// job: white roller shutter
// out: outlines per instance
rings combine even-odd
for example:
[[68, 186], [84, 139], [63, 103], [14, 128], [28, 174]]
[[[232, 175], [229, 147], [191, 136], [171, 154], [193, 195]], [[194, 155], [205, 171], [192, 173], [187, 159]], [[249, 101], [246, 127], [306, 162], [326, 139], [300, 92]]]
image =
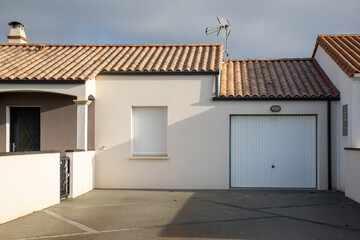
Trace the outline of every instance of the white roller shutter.
[[282, 188], [316, 188], [316, 116], [231, 116], [231, 187], [249, 187]]
[[161, 107], [133, 107], [133, 144], [132, 149], [133, 155], [167, 155], [167, 114], [167, 108]]

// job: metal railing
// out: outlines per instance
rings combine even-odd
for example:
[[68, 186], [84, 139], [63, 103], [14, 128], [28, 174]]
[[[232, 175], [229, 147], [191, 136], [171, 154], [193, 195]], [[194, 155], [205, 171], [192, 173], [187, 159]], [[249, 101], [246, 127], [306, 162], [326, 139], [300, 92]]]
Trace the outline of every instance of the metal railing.
[[61, 200], [68, 198], [70, 193], [70, 158], [69, 156], [65, 156], [60, 158], [60, 199], [63, 199]]

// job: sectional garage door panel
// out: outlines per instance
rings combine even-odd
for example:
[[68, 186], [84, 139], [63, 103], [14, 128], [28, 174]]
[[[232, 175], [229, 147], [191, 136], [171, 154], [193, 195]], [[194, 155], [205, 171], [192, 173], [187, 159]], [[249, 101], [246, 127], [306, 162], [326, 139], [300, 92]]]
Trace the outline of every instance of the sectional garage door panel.
[[231, 116], [231, 187], [297, 188], [316, 188], [316, 116]]

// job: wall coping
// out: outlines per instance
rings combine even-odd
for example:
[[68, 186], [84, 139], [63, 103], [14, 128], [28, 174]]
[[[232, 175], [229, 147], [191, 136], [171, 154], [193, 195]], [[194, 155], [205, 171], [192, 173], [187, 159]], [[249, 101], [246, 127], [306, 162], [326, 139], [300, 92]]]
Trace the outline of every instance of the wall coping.
[[17, 152], [0, 152], [0, 156], [7, 156], [24, 155], [41, 154], [58, 153], [60, 153], [60, 151], [53, 150], [50, 150], [46, 151], [33, 151]]
[[356, 151], [360, 151], [360, 148], [356, 148], [346, 147], [343, 149], [347, 150]]
[[72, 149], [70, 150], [65, 150], [66, 153], [71, 152], [84, 152], [87, 150], [83, 149]]
[[95, 149], [90, 149], [86, 150], [82, 149], [72, 149], [70, 150], [65, 150], [66, 153], [75, 152], [82, 152], [91, 151], [95, 151]]

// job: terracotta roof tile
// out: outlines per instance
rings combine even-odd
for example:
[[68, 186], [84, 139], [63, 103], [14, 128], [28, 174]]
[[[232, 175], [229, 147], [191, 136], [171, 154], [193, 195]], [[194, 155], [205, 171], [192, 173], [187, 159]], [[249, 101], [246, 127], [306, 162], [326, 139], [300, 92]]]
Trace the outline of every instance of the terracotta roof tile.
[[221, 69], [222, 53], [222, 44], [195, 44], [129, 45], [119, 45], [111, 44], [101, 45], [79, 44], [46, 44], [44, 50], [41, 49], [39, 44], [0, 44], [0, 80], [11, 79], [50, 80], [85, 80], [93, 78], [101, 72], [217, 72]]
[[353, 35], [319, 35], [317, 39], [313, 54], [313, 58], [318, 46], [321, 46], [327, 53], [338, 65], [350, 78], [356, 73], [360, 73], [360, 34]]
[[315, 98], [334, 99], [340, 96], [339, 92], [321, 69], [315, 59], [311, 58], [303, 59], [260, 59], [228, 60], [228, 62], [223, 64], [220, 85], [220, 98], [237, 98], [241, 99], [252, 98], [304, 98]]

